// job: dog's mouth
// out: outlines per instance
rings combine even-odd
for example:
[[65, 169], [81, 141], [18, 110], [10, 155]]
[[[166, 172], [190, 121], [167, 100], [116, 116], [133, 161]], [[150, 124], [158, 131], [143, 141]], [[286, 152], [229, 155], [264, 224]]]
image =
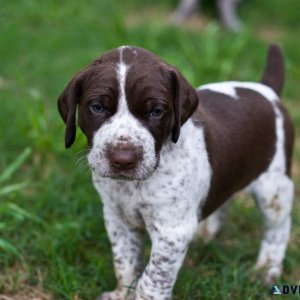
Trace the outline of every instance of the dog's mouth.
[[90, 165], [92, 172], [98, 177], [106, 178], [110, 178], [114, 180], [129, 181], [144, 181], [150, 178], [155, 172], [159, 166], [159, 157], [156, 157], [155, 164], [151, 166], [147, 166], [142, 163], [138, 164], [133, 168], [129, 169], [116, 168], [111, 166], [105, 167], [104, 168], [102, 164], [97, 164], [97, 166], [92, 166]]
[[142, 177], [127, 175], [108, 174], [103, 176], [102, 177], [120, 181], [137, 181], [135, 180], [142, 181], [146, 180], [150, 177]]
[[110, 178], [114, 180], [131, 181], [144, 181], [150, 178], [159, 166], [159, 161], [157, 161], [156, 165], [150, 169], [140, 168], [129, 170], [121, 171], [111, 170], [105, 174], [102, 175], [102, 177]]

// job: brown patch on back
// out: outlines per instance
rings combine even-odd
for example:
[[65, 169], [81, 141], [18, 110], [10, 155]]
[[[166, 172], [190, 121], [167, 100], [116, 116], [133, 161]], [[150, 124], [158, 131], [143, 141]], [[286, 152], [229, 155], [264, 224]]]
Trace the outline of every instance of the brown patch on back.
[[233, 99], [226, 95], [207, 90], [202, 90], [198, 91], [200, 101], [199, 106], [192, 118], [194, 122], [200, 122], [204, 128], [207, 148], [208, 153], [213, 172], [212, 176], [210, 189], [207, 200], [202, 209], [201, 217], [205, 218], [207, 216], [224, 203], [232, 194], [245, 187], [260, 174], [267, 169], [274, 155], [276, 134], [275, 129], [275, 114], [271, 103], [258, 93], [251, 90], [239, 88], [237, 91], [239, 98]]

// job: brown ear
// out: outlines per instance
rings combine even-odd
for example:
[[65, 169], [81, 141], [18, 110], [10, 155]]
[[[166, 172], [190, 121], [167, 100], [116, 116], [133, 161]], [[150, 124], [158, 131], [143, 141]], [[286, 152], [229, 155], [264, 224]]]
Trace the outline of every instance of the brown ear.
[[198, 103], [198, 96], [196, 91], [186, 80], [181, 73], [174, 69], [171, 73], [171, 76], [173, 84], [174, 106], [175, 122], [172, 133], [172, 140], [175, 144], [178, 140], [180, 135], [180, 131], [181, 127], [193, 113], [197, 107]]
[[64, 90], [58, 98], [58, 109], [60, 114], [62, 118], [66, 124], [65, 139], [65, 147], [68, 148], [74, 143], [76, 135], [76, 108], [79, 102], [82, 92], [83, 72], [80, 72], [69, 82]]

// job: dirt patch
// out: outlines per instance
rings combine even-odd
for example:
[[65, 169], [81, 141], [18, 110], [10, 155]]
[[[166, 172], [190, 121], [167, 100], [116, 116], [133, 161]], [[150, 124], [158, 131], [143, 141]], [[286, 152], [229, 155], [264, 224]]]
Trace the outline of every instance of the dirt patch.
[[0, 300], [53, 300], [52, 296], [45, 292], [42, 287], [43, 277], [42, 273], [38, 270], [36, 273], [37, 280], [38, 282], [36, 286], [33, 286], [28, 283], [29, 272], [19, 266], [10, 269], [10, 270], [5, 272], [5, 275], [0, 275]]
[[273, 43], [275, 41], [281, 41], [285, 34], [285, 31], [281, 28], [273, 26], [272, 27], [268, 26], [264, 26], [260, 28], [259, 28], [256, 30], [255, 31], [261, 39], [269, 43]]
[[0, 76], [0, 89], [3, 89], [7, 87], [9, 83], [8, 80]]
[[38, 287], [34, 287], [27, 285], [23, 284], [17, 292], [12, 294], [0, 294], [0, 300], [52, 300], [53, 298], [49, 295], [44, 292]]
[[[142, 25], [148, 24], [164, 26], [178, 26], [174, 21], [174, 17], [171, 11], [161, 10], [151, 7], [146, 8], [142, 8], [137, 14], [136, 11], [131, 12], [126, 15], [124, 20], [126, 26], [130, 28], [135, 27]], [[195, 14], [189, 18], [180, 25], [180, 27], [191, 30], [200, 30], [205, 28], [209, 24], [209, 19], [204, 16], [200, 14]]]

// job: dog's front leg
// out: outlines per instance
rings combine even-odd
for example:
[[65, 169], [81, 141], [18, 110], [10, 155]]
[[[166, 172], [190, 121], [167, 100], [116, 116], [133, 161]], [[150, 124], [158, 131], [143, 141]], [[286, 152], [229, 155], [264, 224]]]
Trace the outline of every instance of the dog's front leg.
[[111, 292], [106, 292], [96, 299], [103, 300], [122, 300], [133, 299], [134, 286], [140, 273], [143, 238], [141, 232], [133, 228], [124, 220], [122, 215], [113, 209], [105, 207], [104, 206], [105, 224], [111, 244], [113, 253], [114, 265], [117, 281], [117, 286], [115, 290]]
[[183, 262], [187, 249], [188, 245], [192, 238], [197, 226], [197, 221], [193, 222], [188, 220], [187, 221], [176, 226], [169, 227], [161, 226], [157, 224], [152, 224], [148, 229], [152, 243], [152, 248], [149, 262], [140, 279], [137, 285], [135, 300], [168, 300], [172, 298], [172, 290], [179, 270]]

